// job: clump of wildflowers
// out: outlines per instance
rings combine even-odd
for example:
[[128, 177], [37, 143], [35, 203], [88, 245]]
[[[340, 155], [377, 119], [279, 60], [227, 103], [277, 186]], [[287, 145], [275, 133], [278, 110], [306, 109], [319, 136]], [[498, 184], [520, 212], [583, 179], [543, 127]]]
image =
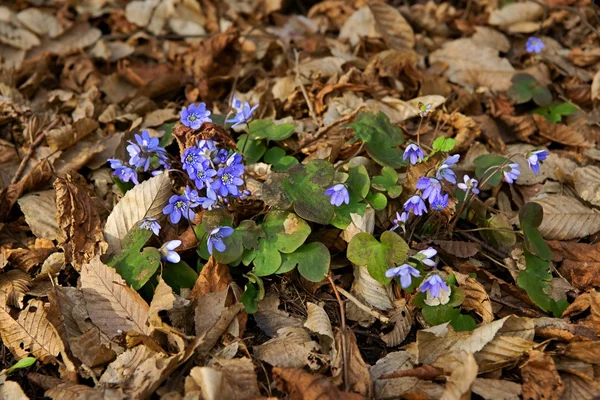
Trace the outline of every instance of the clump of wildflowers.
[[438, 195], [430, 204], [432, 209], [436, 211], [441, 211], [448, 207], [449, 203], [449, 196], [447, 193], [444, 195]]
[[335, 206], [341, 206], [343, 203], [348, 204], [350, 203], [349, 192], [344, 184], [337, 184], [324, 191], [325, 195], [331, 196], [330, 203]]
[[113, 175], [120, 179], [123, 182], [128, 182], [131, 180], [135, 185], [139, 184], [137, 173], [134, 169], [127, 165], [123, 165], [121, 160], [115, 159], [108, 159], [108, 162], [110, 162], [110, 166], [114, 171]]
[[151, 159], [154, 155], [160, 160], [166, 160], [166, 150], [159, 146], [159, 139], [150, 137], [148, 131], [144, 130], [141, 135], [135, 134], [135, 138], [136, 142], [128, 141], [129, 144], [126, 149], [130, 156], [129, 164], [137, 168], [142, 168], [144, 172], [149, 170]]
[[456, 184], [456, 175], [452, 169], [450, 168], [458, 162], [460, 158], [460, 154], [456, 154], [451, 156], [446, 159], [438, 169], [436, 173], [436, 177], [439, 181], [443, 179], [451, 183]]
[[426, 278], [423, 282], [419, 290], [423, 293], [427, 293], [427, 295], [433, 297], [431, 298], [439, 299], [445, 292], [449, 294], [450, 290], [448, 286], [440, 275], [436, 273], [433, 273]]
[[442, 189], [440, 181], [434, 178], [422, 177], [417, 182], [415, 186], [417, 189], [422, 190], [422, 198], [425, 200], [429, 200], [430, 204], [434, 202], [441, 193], [441, 189]]
[[527, 52], [532, 53], [539, 53], [544, 49], [545, 45], [541, 39], [533, 36], [532, 36], [530, 37], [529, 37], [526, 43], [526, 48]]

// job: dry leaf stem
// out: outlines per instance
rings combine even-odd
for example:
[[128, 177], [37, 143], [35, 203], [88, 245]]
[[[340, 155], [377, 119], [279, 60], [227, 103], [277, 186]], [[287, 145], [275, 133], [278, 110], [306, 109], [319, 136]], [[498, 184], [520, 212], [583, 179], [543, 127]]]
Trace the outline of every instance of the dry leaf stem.
[[299, 55], [298, 51], [294, 48], [295, 61], [295, 65], [296, 79], [300, 87], [306, 102], [312, 119], [316, 126], [320, 126], [319, 125], [314, 109], [314, 108], [308, 96], [308, 94], [301, 80], [301, 76], [299, 66]]
[[345, 331], [346, 333], [345, 313], [344, 304], [339, 294], [338, 290], [339, 288], [335, 284], [331, 272], [327, 276], [327, 277], [336, 297], [340, 310], [341, 327], [342, 331], [341, 338], [342, 356], [343, 364], [344, 384], [344, 388], [346, 392], [349, 390], [349, 381], [348, 360], [348, 356], [347, 351], [348, 347], [346, 343], [346, 338]]
[[385, 324], [389, 324], [391, 322], [389, 318], [374, 310], [365, 305], [356, 298], [351, 294], [342, 288], [336, 285], [337, 290], [356, 305], [357, 307], [376, 318]]
[[31, 158], [35, 152], [35, 149], [41, 144], [45, 137], [47, 132], [55, 127], [61, 120], [57, 118], [40, 134], [30, 146], [27, 152], [21, 162], [12, 180], [11, 179], [11, 184], [14, 184], [18, 182], [26, 167], [28, 162]]

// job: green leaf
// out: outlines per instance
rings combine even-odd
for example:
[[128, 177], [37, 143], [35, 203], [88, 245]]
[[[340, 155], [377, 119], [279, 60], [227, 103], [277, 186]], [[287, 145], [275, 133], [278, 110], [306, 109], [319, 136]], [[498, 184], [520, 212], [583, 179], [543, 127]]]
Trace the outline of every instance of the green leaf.
[[237, 147], [244, 157], [246, 164], [252, 164], [257, 163], [267, 150], [267, 148], [261, 140], [257, 140], [249, 139], [247, 134], [243, 134], [238, 137]]
[[512, 230], [512, 225], [504, 214], [495, 214], [488, 218], [483, 226], [491, 229], [481, 231], [480, 234], [485, 241], [494, 247], [500, 249], [504, 249], [512, 247], [516, 242], [516, 233], [509, 231]]
[[176, 293], [180, 293], [182, 288], [192, 288], [194, 285], [198, 277], [198, 273], [185, 262], [181, 261], [175, 264], [169, 263], [164, 266], [162, 272], [162, 278]]
[[351, 216], [352, 213], [358, 214], [362, 216], [365, 212], [367, 204], [361, 201], [362, 200], [352, 193], [350, 193], [350, 204], [343, 204], [335, 209], [335, 214], [333, 219], [329, 223], [339, 229], [345, 229], [349, 226], [352, 221]]
[[304, 243], [311, 231], [310, 226], [303, 220], [293, 213], [284, 211], [271, 211], [267, 216], [262, 226], [267, 238], [260, 241], [265, 241], [273, 247], [283, 253], [292, 253]]
[[287, 123], [277, 125], [271, 120], [252, 120], [249, 125], [249, 134], [251, 139], [264, 139], [276, 141], [284, 140], [292, 136], [295, 130], [295, 125]]
[[548, 106], [544, 107], [539, 107], [533, 110], [532, 113], [542, 115], [547, 120], [552, 123], [557, 123], [561, 122], [563, 116], [568, 115], [574, 114], [578, 109], [573, 104], [568, 102], [557, 104], [552, 104]]
[[258, 247], [258, 242], [260, 238], [265, 238], [266, 234], [261, 226], [256, 225], [255, 221], [251, 220], [243, 220], [236, 229], [236, 233], [238, 231], [241, 237], [243, 246], [247, 249], [253, 249]]
[[375, 115], [369, 112], [361, 112], [354, 123], [349, 125], [355, 132], [355, 137], [363, 141], [367, 152], [375, 161], [381, 165], [393, 168], [398, 168], [406, 166], [406, 162], [402, 159], [403, 151], [396, 147], [404, 144], [404, 136], [400, 128], [390, 123], [389, 119], [382, 111]]
[[384, 210], [387, 205], [387, 200], [386, 196], [381, 193], [370, 193], [367, 197], [367, 199], [371, 205], [372, 205], [375, 210]]
[[447, 138], [443, 137], [439, 136], [441, 137], [436, 138], [433, 143], [432, 146], [434, 150], [444, 152], [450, 152], [456, 145], [456, 140], [452, 138]]
[[314, 242], [303, 245], [294, 252], [290, 254], [284, 255], [281, 270], [289, 271], [298, 265], [298, 272], [306, 279], [312, 282], [319, 282], [323, 280], [328, 272], [331, 259], [329, 251], [323, 243], [318, 242]]
[[392, 199], [394, 199], [398, 197], [402, 194], [402, 190], [403, 190], [402, 186], [398, 185], [394, 185], [388, 189], [388, 196]]
[[388, 231], [384, 231], [380, 238], [381, 242], [377, 241], [374, 237], [367, 233], [359, 233], [353, 237], [348, 246], [347, 251], [347, 257], [353, 263], [359, 265], [366, 265], [371, 276], [378, 281], [383, 284], [389, 283], [390, 279], [385, 277], [385, 273], [388, 269], [400, 264], [405, 260], [409, 249], [407, 244], [398, 234]]
[[202, 225], [205, 231], [209, 233], [213, 230], [218, 227], [225, 226], [233, 226], [233, 217], [226, 209], [220, 208], [215, 208], [215, 209], [207, 211], [203, 214], [202, 219]]
[[286, 155], [285, 150], [279, 147], [275, 147], [268, 149], [264, 156], [264, 162], [272, 165], [271, 170], [279, 172], [287, 170], [290, 166], [295, 165], [299, 163], [295, 157]]
[[114, 267], [117, 271], [133, 289], [138, 290], [149, 280], [159, 267], [161, 258], [160, 252], [155, 248], [149, 247], [142, 249], [153, 233], [150, 230], [142, 229], [135, 225], [126, 235], [123, 242], [123, 248], [115, 254], [107, 264]]
[[477, 325], [475, 321], [471, 316], [463, 314], [457, 314], [450, 322], [451, 325], [456, 332], [466, 331], [470, 331], [476, 329]]
[[503, 176], [502, 171], [493, 167], [498, 167], [504, 163], [507, 159], [501, 156], [491, 154], [487, 154], [478, 157], [473, 161], [476, 167], [477, 167], [475, 173], [480, 182], [487, 180], [487, 184], [491, 186], [495, 186], [499, 184], [502, 180]]
[[518, 73], [513, 76], [512, 80], [512, 84], [507, 93], [508, 97], [517, 104], [523, 104], [533, 99], [535, 103], [541, 106], [546, 106], [550, 104], [552, 100], [552, 95], [549, 89], [537, 82], [534, 77], [526, 73]]
[[548, 261], [552, 260], [553, 255], [548, 245], [547, 245], [538, 229], [543, 219], [543, 210], [542, 206], [535, 202], [531, 202], [524, 205], [519, 211], [519, 219], [521, 227], [523, 231], [525, 242], [525, 247], [531, 254]]
[[325, 195], [324, 191], [332, 185], [334, 174], [333, 165], [328, 161], [317, 159], [311, 161], [307, 164], [292, 165], [285, 173], [272, 173], [271, 182], [263, 184], [263, 195], [266, 203], [275, 207], [286, 209], [293, 205], [294, 211], [303, 219], [325, 225], [329, 224], [334, 214], [334, 206], [330, 204], [330, 197]]
[[245, 305], [245, 311], [249, 314], [255, 314], [258, 310], [258, 301], [257, 297], [259, 292], [256, 286], [252, 283], [248, 282], [245, 286], [244, 292], [240, 298], [240, 302]]
[[422, 309], [422, 314], [424, 318], [429, 324], [434, 325], [438, 325], [443, 323], [448, 322], [455, 318], [460, 314], [460, 310], [446, 305], [430, 306], [425, 303]]
[[10, 367], [6, 370], [6, 374], [9, 374], [18, 369], [22, 369], [27, 368], [31, 366], [36, 362], [36, 358], [32, 357], [25, 357]]
[[371, 181], [374, 188], [378, 190], [388, 190], [392, 187], [397, 186], [398, 176], [397, 172], [393, 168], [387, 167], [383, 167], [380, 176], [374, 177]]
[[225, 250], [221, 252], [213, 248], [213, 252], [212, 254], [217, 261], [224, 264], [228, 264], [232, 263], [237, 260], [241, 257], [244, 251], [244, 247], [242, 244], [242, 233], [236, 229], [232, 235], [223, 238], [223, 242], [226, 246]]
[[172, 133], [173, 127], [177, 124], [174, 122], [172, 123], [168, 123], [164, 125], [165, 132], [159, 142], [159, 146], [164, 148], [170, 145], [173, 141], [173, 137]]
[[355, 193], [362, 197], [366, 197], [369, 192], [370, 186], [370, 179], [367, 171], [364, 165], [360, 165], [349, 170], [348, 179], [345, 183], [350, 191]]
[[520, 272], [517, 278], [517, 285], [526, 290], [527, 293], [531, 300], [543, 310], [548, 311], [552, 308], [551, 304], [553, 301], [548, 294], [550, 290], [550, 282], [552, 279], [552, 275], [548, 272], [549, 266], [549, 262], [529, 253], [529, 251], [525, 250], [526, 269]]
[[253, 272], [258, 276], [266, 276], [274, 274], [280, 268], [282, 261], [282, 257], [280, 252], [276, 248], [265, 241], [261, 240], [258, 248], [255, 253], [256, 255], [253, 261], [254, 265]]
[[124, 182], [122, 181], [118, 178], [113, 175], [112, 177], [113, 181], [122, 194], [125, 194], [135, 186], [136, 185], [132, 182]]

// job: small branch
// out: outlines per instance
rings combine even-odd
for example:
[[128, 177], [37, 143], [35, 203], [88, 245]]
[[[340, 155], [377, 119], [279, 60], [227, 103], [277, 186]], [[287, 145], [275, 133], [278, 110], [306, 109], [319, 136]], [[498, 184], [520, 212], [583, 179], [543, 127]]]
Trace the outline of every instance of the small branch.
[[385, 324], [390, 324], [391, 320], [387, 317], [365, 305], [356, 298], [351, 294], [342, 288], [336, 286], [337, 290], [342, 294], [349, 300], [353, 302], [358, 308], [374, 317], [380, 321]]
[[299, 55], [298, 51], [294, 48], [295, 61], [295, 65], [296, 79], [300, 87], [306, 102], [312, 119], [316, 126], [320, 126], [319, 125], [313, 106], [308, 96], [308, 94], [301, 80], [301, 76], [299, 68]]
[[30, 146], [27, 152], [21, 162], [12, 180], [11, 179], [11, 184], [14, 184], [18, 182], [26, 167], [29, 161], [34, 154], [36, 149], [42, 142], [45, 138], [47, 132], [55, 127], [61, 121], [57, 117], [45, 130], [45, 131], [40, 134]]
[[522, 314], [527, 316], [536, 318], [544, 316], [544, 314], [532, 309], [527, 309], [511, 303], [496, 297], [490, 296], [490, 300], [497, 303], [508, 307], [512, 309], [520, 311]]
[[341, 345], [343, 365], [344, 385], [345, 391], [348, 392], [350, 388], [349, 383], [348, 359], [346, 339], [345, 332], [346, 332], [345, 315], [344, 305], [342, 301], [330, 271], [327, 277], [337, 299], [340, 310], [341, 327], [342, 331], [341, 338]]

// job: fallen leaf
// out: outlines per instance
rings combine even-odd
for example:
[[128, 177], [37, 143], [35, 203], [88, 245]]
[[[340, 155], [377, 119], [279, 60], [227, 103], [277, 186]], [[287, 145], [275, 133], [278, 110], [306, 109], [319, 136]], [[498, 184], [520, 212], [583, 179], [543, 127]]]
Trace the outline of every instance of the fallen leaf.
[[302, 327], [305, 321], [297, 317], [291, 316], [286, 312], [278, 309], [281, 300], [276, 295], [267, 295], [258, 305], [258, 312], [254, 314], [254, 318], [259, 328], [269, 336], [271, 337], [275, 337], [281, 328]]
[[[489, 16], [488, 24], [501, 27], [511, 32], [534, 33], [539, 24], [526, 25], [523, 23], [531, 22], [541, 18], [544, 14], [544, 9], [540, 4], [529, 1], [530, 2], [516, 3], [511, 3], [493, 11]], [[533, 27], [523, 30], [523, 25]]]
[[[356, 337], [351, 329], [347, 329], [344, 333], [341, 329], [336, 329], [335, 339], [337, 355], [331, 367], [334, 383], [341, 383], [343, 379], [346, 379], [344, 375], [344, 369], [347, 368], [348, 374], [345, 383], [353, 392], [356, 392], [370, 399], [371, 389], [371, 377], [368, 364], [364, 360], [357, 344]], [[343, 351], [346, 350], [346, 357], [344, 360]], [[345, 347], [341, 347], [343, 342]], [[344, 366], [344, 362], [348, 363]]]
[[414, 321], [413, 313], [407, 305], [406, 299], [402, 299], [394, 301], [394, 308], [390, 313], [390, 320], [394, 323], [394, 327], [389, 333], [381, 334], [381, 337], [388, 347], [394, 347], [400, 345], [406, 338], [410, 332]]
[[158, 279], [158, 284], [155, 289], [153, 297], [149, 307], [149, 315], [148, 320], [152, 327], [160, 327], [163, 325], [161, 317], [159, 316], [159, 312], [172, 310], [177, 299], [176, 298], [171, 287], [160, 277]]
[[439, 246], [445, 252], [460, 258], [469, 258], [474, 256], [481, 250], [481, 246], [478, 244], [473, 242], [457, 241], [441, 240], [437, 240], [433, 242]]
[[484, 323], [491, 323], [494, 319], [494, 314], [492, 308], [492, 304], [488, 294], [485, 289], [476, 279], [464, 274], [449, 270], [446, 271], [454, 274], [459, 284], [459, 287], [465, 292], [465, 298], [462, 304], [462, 309], [474, 311], [479, 315], [480, 315]]
[[99, 255], [89, 263], [83, 265], [81, 271], [81, 289], [84, 295], [90, 318], [95, 325], [110, 338], [114, 337], [130, 330], [134, 330], [144, 334], [149, 334], [150, 330], [147, 323], [149, 314], [149, 307], [139, 294], [129, 287], [114, 268], [109, 267], [100, 261]]
[[587, 166], [585, 167], [576, 169], [573, 174], [573, 178], [576, 192], [583, 200], [600, 207], [600, 168], [593, 166]]
[[504, 380], [481, 378], [477, 378], [472, 385], [472, 391], [486, 400], [519, 400], [522, 392], [521, 385], [511, 381]]
[[565, 355], [569, 356], [569, 357], [593, 364], [600, 365], [600, 341], [584, 341], [582, 342], [575, 342], [569, 343], [566, 347], [564, 351]]
[[333, 385], [326, 377], [319, 375], [312, 375], [300, 369], [284, 368], [274, 367], [273, 374], [284, 382], [287, 390], [290, 396], [290, 400], [333, 400], [337, 399], [356, 400], [362, 400], [366, 398], [356, 393], [350, 393], [342, 392]]
[[319, 341], [324, 353], [328, 355], [334, 344], [334, 337], [331, 322], [323, 307], [307, 301], [306, 306], [307, 304], [308, 315], [304, 327], [308, 329], [319, 337]]
[[100, 331], [97, 327], [89, 330], [80, 336], [69, 339], [69, 347], [74, 356], [79, 359], [82, 363], [91, 368], [109, 363], [116, 358], [116, 353], [102, 343]]
[[36, 192], [25, 195], [18, 200], [19, 207], [25, 216], [26, 221], [34, 235], [39, 238], [43, 238], [52, 240], [56, 240], [59, 228], [56, 217], [56, 198], [54, 190], [45, 190], [47, 191]]
[[563, 261], [559, 269], [560, 273], [575, 287], [582, 290], [586, 290], [600, 286], [600, 262], [594, 262], [580, 261], [567, 259]]
[[29, 400], [29, 397], [25, 393], [17, 382], [13, 381], [4, 381], [0, 386], [0, 398], [5, 399], [25, 400]]
[[137, 223], [145, 218], [155, 218], [160, 221], [165, 215], [161, 212], [172, 194], [169, 178], [167, 173], [163, 173], [141, 183], [130, 190], [126, 194], [114, 208], [107, 220], [104, 230], [104, 235], [105, 239], [108, 244], [108, 253], [110, 254], [123, 248], [123, 240], [128, 232]]
[[552, 195], [535, 201], [543, 207], [544, 218], [538, 229], [545, 239], [551, 239], [566, 240], [583, 237], [600, 231], [600, 213], [595, 210], [587, 208], [575, 198], [571, 197], [556, 195]]
[[64, 382], [66, 383], [61, 383], [45, 392], [44, 395], [54, 400], [79, 399], [100, 400], [105, 398], [104, 395], [103, 390], [91, 388], [91, 387], [79, 384], [75, 384], [70, 382]]
[[523, 381], [522, 390], [523, 398], [530, 399], [545, 399], [556, 400], [560, 399], [564, 388], [561, 378], [556, 370], [554, 362], [549, 355], [537, 350], [531, 350], [528, 352], [529, 358], [521, 368], [521, 373]]
[[36, 35], [24, 29], [18, 28], [9, 23], [0, 20], [0, 42], [22, 50], [29, 50], [29, 49], [40, 45], [40, 41]]
[[[206, 367], [194, 367], [190, 372], [189, 378], [186, 378], [186, 397], [196, 392], [205, 400], [228, 400], [245, 399], [260, 395], [257, 378], [252, 360], [248, 358], [238, 358], [229, 360], [216, 358], [211, 361], [211, 365]], [[189, 380], [193, 381], [193, 387]]]
[[565, 124], [547, 122], [546, 117], [539, 115], [533, 115], [533, 119], [538, 127], [540, 136], [541, 136], [554, 142], [560, 143], [568, 146], [588, 148], [594, 147], [594, 144], [589, 142], [581, 133]]
[[30, 276], [26, 273], [20, 270], [11, 270], [0, 275], [0, 293], [2, 293], [1, 298], [7, 302], [4, 304], [0, 304], [0, 308], [6, 308], [6, 304], [21, 309], [24, 307], [23, 300], [32, 284]]
[[266, 362], [275, 367], [290, 368], [301, 368], [307, 365], [313, 369], [319, 368], [314, 360], [314, 356], [318, 353], [319, 345], [315, 342], [311, 340], [310, 336], [304, 328], [291, 326], [278, 329], [277, 336], [261, 345], [254, 348], [254, 356], [259, 359]]
[[371, 2], [368, 6], [373, 15], [376, 29], [383, 37], [390, 48], [395, 50], [412, 49], [415, 44], [415, 37], [413, 29], [399, 11], [395, 7], [379, 2]]
[[33, 189], [50, 179], [52, 175], [52, 166], [48, 160], [44, 160], [40, 162], [15, 184], [11, 184], [4, 188], [0, 189], [0, 220], [5, 220], [14, 205], [22, 194]]
[[569, 370], [568, 373], [561, 373], [561, 377], [563, 382], [564, 388], [562, 399], [592, 400], [596, 400], [600, 394], [600, 385], [597, 381], [582, 373], [581, 372]]
[[440, 399], [443, 400], [454, 400], [469, 399], [471, 396], [471, 387], [477, 376], [478, 370], [478, 366], [472, 353], [468, 353], [465, 357], [460, 356], [462, 363], [454, 367], [450, 376], [447, 381], [445, 390]]
[[41, 263], [48, 258], [50, 254], [54, 253], [56, 250], [52, 241], [47, 239], [36, 239], [34, 244], [31, 245], [27, 248], [21, 248], [5, 250], [5, 254], [11, 265], [20, 269], [25, 272], [29, 272], [33, 268]]

